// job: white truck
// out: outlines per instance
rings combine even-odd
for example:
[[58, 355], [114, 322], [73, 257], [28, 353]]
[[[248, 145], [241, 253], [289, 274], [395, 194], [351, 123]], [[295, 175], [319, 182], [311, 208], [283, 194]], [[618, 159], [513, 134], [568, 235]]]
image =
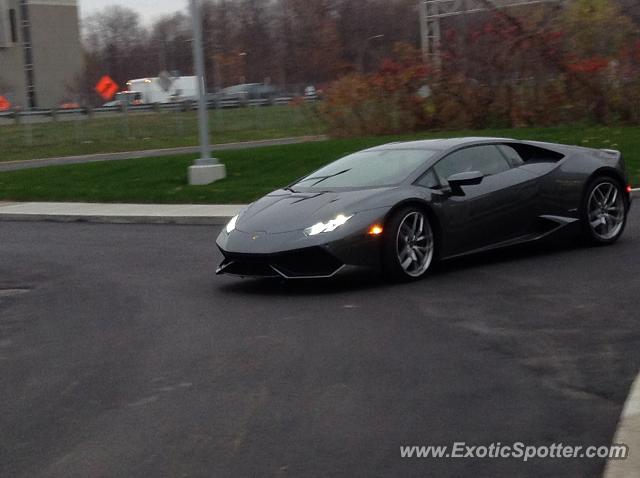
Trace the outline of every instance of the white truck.
[[195, 101], [197, 98], [197, 76], [186, 76], [182, 77], [158, 77], [134, 79], [127, 81], [127, 91], [122, 91], [116, 95], [116, 101], [121, 101], [130, 104], [143, 104], [166, 103], [186, 101]]

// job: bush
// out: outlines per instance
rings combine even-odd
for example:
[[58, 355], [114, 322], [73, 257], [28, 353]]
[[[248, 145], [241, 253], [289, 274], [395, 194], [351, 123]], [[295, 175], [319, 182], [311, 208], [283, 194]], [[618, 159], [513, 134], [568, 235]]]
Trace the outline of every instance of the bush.
[[321, 108], [321, 113], [328, 122], [330, 133], [336, 136], [356, 136], [400, 133], [413, 131], [430, 126], [429, 100], [416, 95], [420, 88], [426, 85], [429, 69], [419, 59], [419, 55], [415, 49], [400, 44], [395, 47], [396, 59], [386, 59], [377, 73], [368, 75], [355, 73], [347, 75], [333, 83], [326, 92], [326, 99]]
[[[400, 133], [429, 128], [490, 128], [544, 126], [581, 122], [605, 124], [615, 122], [640, 122], [640, 44], [638, 29], [611, 0], [575, 0], [559, 16], [553, 7], [530, 8], [523, 17], [514, 17], [504, 12], [486, 13], [469, 28], [445, 31], [439, 61], [429, 66], [423, 63], [418, 51], [407, 45], [396, 45], [393, 59], [385, 60], [377, 73], [368, 75], [350, 74], [335, 82], [329, 90], [323, 111], [333, 135], [342, 136]], [[429, 96], [417, 95], [428, 84]]]

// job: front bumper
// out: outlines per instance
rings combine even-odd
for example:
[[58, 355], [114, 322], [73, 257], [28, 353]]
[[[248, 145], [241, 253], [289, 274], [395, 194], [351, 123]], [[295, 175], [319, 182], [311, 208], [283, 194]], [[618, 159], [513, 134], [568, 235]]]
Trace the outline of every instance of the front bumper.
[[225, 258], [216, 271], [217, 274], [227, 274], [244, 277], [281, 277], [287, 279], [318, 278], [325, 278], [332, 277], [346, 265], [323, 247], [318, 246], [296, 250], [272, 254], [251, 254], [233, 253], [220, 249]]
[[344, 268], [350, 267], [370, 269], [378, 269], [381, 264], [381, 246], [384, 235], [372, 236], [367, 233], [372, 223], [382, 223], [386, 209], [376, 209], [355, 214], [349, 222], [330, 233], [324, 233], [307, 237], [302, 230], [278, 233], [270, 233], [258, 231], [251, 232], [243, 231], [240, 227], [228, 233], [223, 229], [218, 236], [216, 244], [224, 256], [224, 260], [217, 269], [217, 274], [228, 274], [246, 277], [282, 277], [287, 279], [332, 277]]

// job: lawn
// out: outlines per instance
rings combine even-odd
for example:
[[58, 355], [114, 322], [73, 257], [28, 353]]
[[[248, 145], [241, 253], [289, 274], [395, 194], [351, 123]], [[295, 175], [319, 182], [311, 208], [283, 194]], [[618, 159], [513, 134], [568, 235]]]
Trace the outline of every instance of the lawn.
[[187, 168], [196, 156], [166, 157], [60, 166], [0, 173], [0, 200], [68, 201], [155, 203], [246, 203], [299, 177], [324, 164], [350, 152], [385, 142], [421, 138], [481, 135], [543, 140], [601, 148], [613, 148], [623, 150], [634, 186], [640, 186], [640, 127], [583, 128], [573, 127], [506, 130], [436, 132], [405, 136], [342, 140], [221, 152], [217, 155], [227, 168], [228, 175], [226, 179], [207, 186], [188, 186], [186, 178]]
[[[23, 124], [18, 125], [4, 121], [0, 122], [0, 161], [6, 161], [111, 152], [154, 149], [198, 145], [198, 132], [195, 112], [162, 112], [158, 113], [132, 113], [128, 115], [119, 114], [107, 117], [98, 115], [91, 119], [83, 117], [41, 123]], [[305, 104], [297, 106], [292, 105], [214, 110], [209, 111], [212, 143], [220, 143], [322, 134], [325, 127], [316, 113], [317, 104]]]

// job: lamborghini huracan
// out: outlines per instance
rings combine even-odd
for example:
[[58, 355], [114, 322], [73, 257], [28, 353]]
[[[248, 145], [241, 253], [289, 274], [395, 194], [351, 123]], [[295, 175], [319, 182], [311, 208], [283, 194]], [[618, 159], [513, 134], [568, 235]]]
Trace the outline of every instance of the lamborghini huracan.
[[436, 261], [506, 246], [539, 240], [560, 231], [576, 235], [595, 245], [613, 244], [624, 231], [631, 200], [631, 190], [621, 153], [617, 151], [499, 138], [471, 138], [467, 137], [386, 144], [346, 156], [254, 202], [226, 225], [216, 241], [225, 258], [216, 272], [240, 276], [277, 277], [289, 279], [330, 277], [345, 269], [355, 267], [379, 270], [393, 280], [412, 280], [424, 276]]

